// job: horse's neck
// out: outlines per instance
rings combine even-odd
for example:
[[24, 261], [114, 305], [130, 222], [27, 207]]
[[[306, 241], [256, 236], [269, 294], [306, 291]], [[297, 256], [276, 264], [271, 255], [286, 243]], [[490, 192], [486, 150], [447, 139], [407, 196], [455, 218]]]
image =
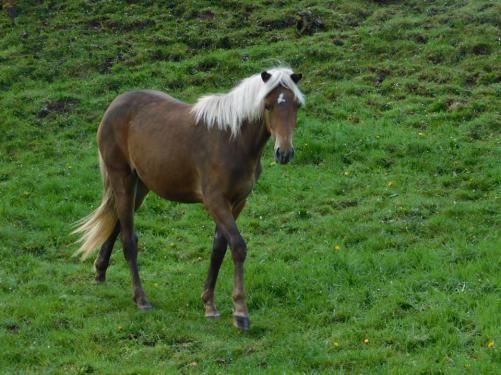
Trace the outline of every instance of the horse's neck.
[[243, 126], [242, 125], [241, 134], [236, 137], [240, 137], [240, 146], [245, 149], [249, 156], [253, 158], [260, 159], [266, 143], [270, 137], [270, 135], [265, 125], [263, 120], [253, 123], [248, 123]]

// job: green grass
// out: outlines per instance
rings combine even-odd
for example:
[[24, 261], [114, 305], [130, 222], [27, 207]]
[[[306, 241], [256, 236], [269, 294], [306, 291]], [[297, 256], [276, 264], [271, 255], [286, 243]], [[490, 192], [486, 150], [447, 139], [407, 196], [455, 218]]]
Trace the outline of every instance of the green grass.
[[[501, 130], [500, 5], [492, 1], [265, 1], [197, 1], [192, 2], [106, 1], [18, 2], [18, 17], [14, 26], [3, 12], [0, 19], [0, 373], [240, 373], [500, 373], [500, 230]], [[271, 146], [263, 158], [264, 172], [238, 222], [249, 249], [246, 265], [246, 283], [252, 327], [245, 335], [231, 327], [232, 263], [228, 257], [222, 267], [216, 295], [222, 318], [214, 323], [204, 320], [200, 297], [209, 259], [213, 224], [201, 206], [170, 203], [150, 195], [137, 215], [142, 279], [154, 311], [139, 313], [132, 304], [129, 272], [117, 244], [105, 285], [94, 285], [91, 260], [82, 263], [75, 259], [71, 224], [97, 206], [101, 192], [95, 141], [97, 125], [108, 104], [118, 94], [134, 88], [157, 88], [189, 102], [203, 94], [228, 90], [241, 79], [277, 62], [285, 61], [304, 74], [302, 85], [308, 104], [301, 110], [295, 139], [296, 160], [284, 167], [273, 164]], [[296, 31], [297, 13], [307, 9], [324, 24], [300, 36]]]

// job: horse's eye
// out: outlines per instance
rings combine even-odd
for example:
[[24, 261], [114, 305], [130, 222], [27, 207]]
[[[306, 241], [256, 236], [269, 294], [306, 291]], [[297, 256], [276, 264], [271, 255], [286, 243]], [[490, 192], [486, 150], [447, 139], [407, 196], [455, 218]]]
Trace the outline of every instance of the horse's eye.
[[272, 105], [270, 104], [265, 104], [265, 110], [270, 111], [272, 110]]

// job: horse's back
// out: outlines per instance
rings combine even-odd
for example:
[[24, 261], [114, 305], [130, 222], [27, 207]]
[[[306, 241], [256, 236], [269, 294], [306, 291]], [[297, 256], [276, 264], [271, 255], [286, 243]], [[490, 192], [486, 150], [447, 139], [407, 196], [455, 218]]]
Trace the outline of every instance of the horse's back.
[[177, 99], [171, 96], [164, 92], [156, 90], [148, 89], [141, 90], [136, 90], [127, 92], [116, 98], [124, 97], [124, 100], [133, 102], [137, 101], [141, 103], [155, 101], [165, 101], [175, 105], [184, 106], [188, 106], [188, 104]]
[[135, 91], [128, 91], [116, 97], [109, 106], [103, 118], [103, 123], [109, 123], [121, 119], [132, 119], [146, 108], [151, 105], [167, 107], [172, 107], [172, 109], [186, 109], [191, 106], [163, 92], [155, 90], [137, 90]]
[[188, 118], [190, 112], [191, 106], [165, 93], [154, 90], [138, 90], [124, 93], [116, 97], [109, 106], [104, 115], [98, 131], [98, 144], [101, 150], [110, 147], [110, 143], [115, 143], [125, 146], [129, 143], [129, 135], [131, 128], [139, 130], [143, 133], [147, 133], [159, 128], [165, 131], [165, 129], [173, 124], [187, 126], [186, 121], [182, 124], [178, 121], [179, 117]]

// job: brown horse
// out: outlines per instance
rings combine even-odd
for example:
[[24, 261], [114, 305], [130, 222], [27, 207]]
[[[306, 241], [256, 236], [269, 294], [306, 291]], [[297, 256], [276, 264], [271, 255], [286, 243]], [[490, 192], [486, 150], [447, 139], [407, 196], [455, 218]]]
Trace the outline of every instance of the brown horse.
[[289, 163], [294, 153], [292, 142], [298, 107], [305, 101], [297, 85], [302, 76], [287, 68], [275, 68], [247, 78], [228, 93], [202, 97], [193, 105], [186, 104], [158, 91], [133, 91], [118, 96], [107, 109], [97, 133], [100, 165], [104, 188], [102, 203], [92, 214], [82, 220], [75, 232], [83, 234], [78, 252], [84, 259], [100, 246], [99, 254], [94, 264], [98, 283], [104, 281], [114, 243], [120, 232], [125, 257], [129, 265], [133, 286], [133, 297], [139, 309], [151, 308], [141, 284], [137, 264], [137, 237], [134, 232], [133, 217], [149, 190], [168, 200], [190, 203], [198, 202], [203, 204], [216, 223], [215, 235], [210, 265], [202, 297], [207, 318], [219, 317], [214, 300], [214, 291], [217, 277], [228, 243], [231, 249], [234, 265], [234, 287], [232, 295], [234, 304], [234, 325], [243, 330], [250, 328], [243, 281], [243, 267], [246, 254], [246, 245], [235, 222], [261, 172], [260, 160], [265, 144], [271, 136], [275, 144], [275, 159], [282, 164]]

